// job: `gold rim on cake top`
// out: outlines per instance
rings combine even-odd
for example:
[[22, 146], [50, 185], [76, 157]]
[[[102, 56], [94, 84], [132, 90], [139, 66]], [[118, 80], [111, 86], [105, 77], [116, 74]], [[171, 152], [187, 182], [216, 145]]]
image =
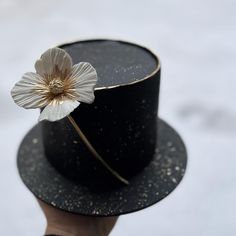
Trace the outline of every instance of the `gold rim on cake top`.
[[161, 68], [161, 65], [159, 57], [150, 49], [148, 47], [141, 45], [137, 44], [139, 43], [135, 43], [128, 41], [126, 41], [118, 39], [111, 39], [103, 38], [99, 38], [97, 39], [89, 39], [75, 40], [64, 42], [56, 46], [56, 47], [60, 47], [59, 48], [67, 45], [79, 42], [83, 42], [98, 41], [111, 41], [123, 43], [131, 45], [136, 46], [145, 50], [151, 54], [155, 59], [157, 63], [157, 66], [154, 71], [143, 78], [136, 81], [134, 81], [127, 83], [109, 86], [97, 87], [96, 86], [94, 90], [100, 90], [111, 89], [120, 87], [127, 86], [142, 82], [150, 78], [156, 74]]

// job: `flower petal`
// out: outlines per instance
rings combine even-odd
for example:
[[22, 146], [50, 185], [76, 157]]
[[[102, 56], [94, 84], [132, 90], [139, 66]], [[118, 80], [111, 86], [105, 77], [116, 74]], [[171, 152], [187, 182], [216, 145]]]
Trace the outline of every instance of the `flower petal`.
[[43, 88], [44, 90], [44, 83], [43, 79], [40, 75], [30, 72], [24, 74], [21, 80], [15, 84], [15, 85], [11, 91], [11, 95], [13, 99], [16, 104], [27, 109], [30, 109], [43, 107], [47, 105], [48, 101], [46, 97]]
[[69, 73], [72, 67], [72, 59], [68, 53], [64, 50], [59, 48], [51, 48], [42, 54], [40, 59], [36, 61], [35, 66], [36, 72], [42, 76], [44, 77], [52, 74], [55, 73], [55, 68], [56, 68], [62, 73], [64, 74]]
[[81, 63], [74, 65], [72, 69], [71, 79], [73, 80], [75, 84], [76, 94], [78, 97], [78, 101], [84, 102], [87, 103], [91, 103], [93, 102], [95, 97], [94, 94], [94, 88], [97, 82], [97, 74], [95, 68], [89, 63], [85, 62], [81, 62]]
[[53, 100], [49, 105], [47, 105], [41, 113], [39, 117], [39, 121], [46, 120], [52, 121], [56, 121], [61, 119], [69, 115], [74, 109], [80, 105], [80, 104], [78, 101], [74, 100], [69, 100], [57, 101]]

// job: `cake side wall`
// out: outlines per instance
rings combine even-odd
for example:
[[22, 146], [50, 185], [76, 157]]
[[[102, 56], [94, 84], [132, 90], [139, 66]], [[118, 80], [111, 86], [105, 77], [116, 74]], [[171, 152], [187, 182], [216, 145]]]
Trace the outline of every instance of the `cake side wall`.
[[[128, 179], [140, 171], [152, 160], [156, 145], [157, 117], [160, 81], [160, 69], [156, 74], [149, 78], [140, 82], [130, 85], [109, 89], [99, 90], [95, 91], [95, 100], [93, 104], [81, 104], [72, 114], [74, 119], [88, 139], [97, 151], [110, 166]], [[89, 151], [71, 125], [67, 118], [60, 121], [54, 122], [44, 121], [42, 126], [44, 146], [46, 155], [49, 161], [59, 172], [76, 181], [85, 182], [90, 182], [91, 178], [101, 182], [108, 181], [112, 177], [106, 170], [94, 157]]]

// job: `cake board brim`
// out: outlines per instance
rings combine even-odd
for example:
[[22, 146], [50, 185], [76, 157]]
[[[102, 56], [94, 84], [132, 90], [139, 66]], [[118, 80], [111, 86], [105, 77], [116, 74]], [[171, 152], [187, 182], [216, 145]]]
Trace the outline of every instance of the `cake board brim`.
[[158, 202], [166, 197], [175, 189], [182, 179], [186, 170], [187, 158], [186, 148], [181, 138], [175, 130], [165, 122], [158, 118], [158, 130], [157, 147], [154, 158], [149, 165], [144, 168], [139, 174], [129, 179], [129, 185], [123, 185], [110, 191], [95, 192], [85, 186], [70, 180], [61, 175], [48, 161], [45, 155], [42, 141], [41, 128], [41, 123], [34, 126], [25, 136], [18, 150], [17, 163], [20, 176], [24, 183], [33, 194], [40, 200], [61, 210], [72, 213], [89, 216], [116, 216], [133, 212], [146, 208]]

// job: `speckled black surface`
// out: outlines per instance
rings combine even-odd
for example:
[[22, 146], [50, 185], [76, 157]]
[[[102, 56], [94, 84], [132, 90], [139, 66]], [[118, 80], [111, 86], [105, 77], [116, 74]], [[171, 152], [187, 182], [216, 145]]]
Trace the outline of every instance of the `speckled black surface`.
[[137, 81], [151, 74], [157, 67], [159, 63], [157, 58], [152, 52], [145, 48], [135, 44], [122, 41], [112, 40], [102, 40], [97, 39], [93, 40], [87, 40], [61, 45], [59, 46], [68, 52], [72, 58], [74, 64], [85, 61], [91, 63], [96, 69], [98, 76], [97, 88], [107, 86], [111, 86], [125, 84]]
[[[156, 139], [158, 104], [160, 77], [160, 72], [159, 61], [149, 50], [134, 44], [125, 42], [108, 40], [91, 40], [87, 41], [80, 41], [60, 46], [67, 50], [75, 63], [82, 61], [87, 61], [91, 63], [97, 71], [98, 77], [98, 87], [118, 85], [120, 86], [107, 89], [100, 89], [95, 91], [95, 101], [91, 104], [86, 104], [82, 103], [72, 114], [74, 119], [96, 150], [109, 165], [121, 175], [126, 178], [134, 176], [146, 166], [153, 159], [156, 146]], [[116, 180], [94, 157], [83, 143], [80, 138], [66, 118], [55, 122], [50, 122], [46, 121], [42, 123], [43, 139], [46, 156], [51, 164], [61, 173], [72, 180], [81, 183], [92, 185], [97, 192], [105, 187], [111, 188], [118, 184]]]
[[155, 154], [155, 157], [147, 167], [137, 175], [131, 178], [129, 186], [118, 187], [110, 191], [105, 191], [95, 192], [88, 187], [71, 181], [64, 177], [52, 167], [45, 156], [42, 142], [41, 127], [41, 123], [35, 126], [25, 137], [20, 146], [18, 154], [18, 167], [20, 175], [23, 181], [33, 194], [45, 202], [60, 209], [70, 212], [84, 215], [99, 216], [108, 216], [119, 215], [128, 213], [143, 209], [163, 199], [174, 190], [181, 180], [185, 172], [187, 157], [185, 146], [178, 134], [171, 127], [161, 120], [158, 120], [158, 142]]

